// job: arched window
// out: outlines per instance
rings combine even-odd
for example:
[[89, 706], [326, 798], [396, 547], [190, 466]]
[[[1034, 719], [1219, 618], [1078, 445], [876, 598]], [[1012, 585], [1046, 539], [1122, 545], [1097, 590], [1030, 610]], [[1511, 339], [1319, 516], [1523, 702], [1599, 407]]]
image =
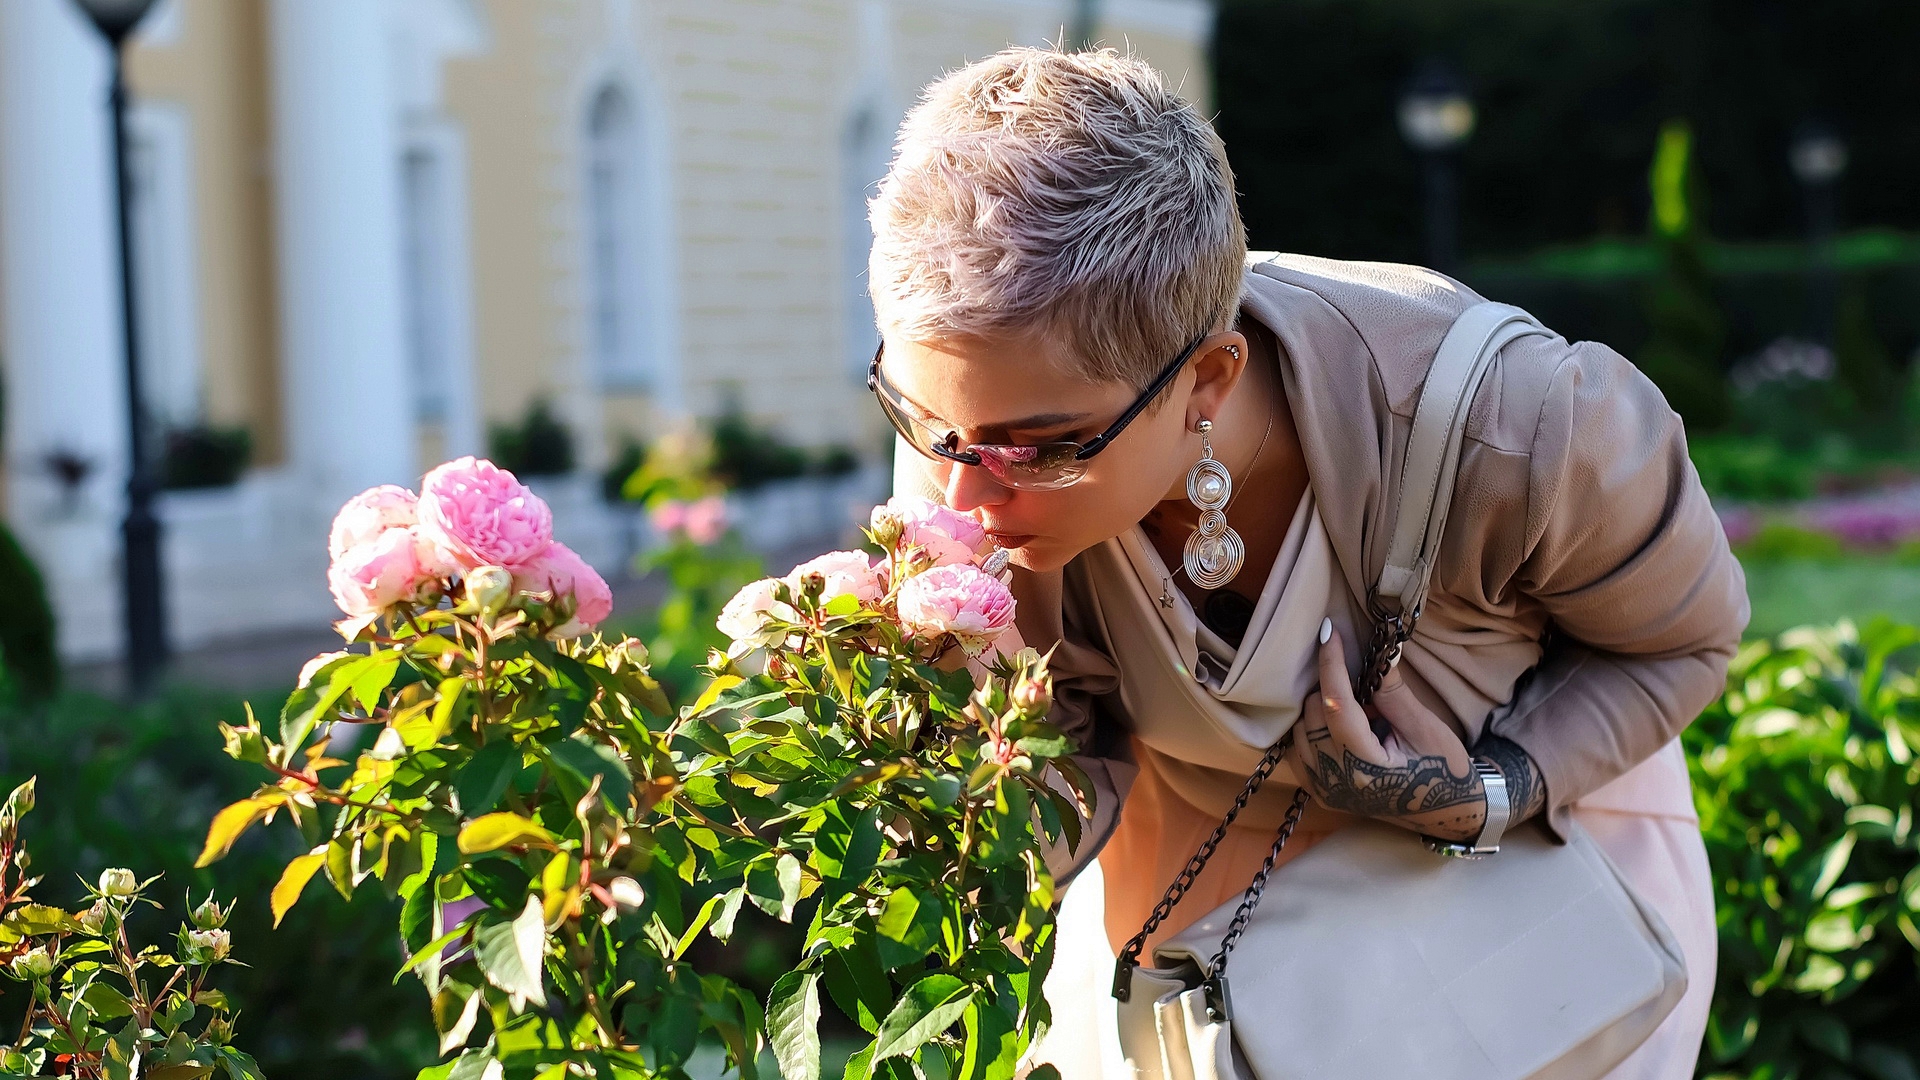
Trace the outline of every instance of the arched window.
[[619, 86], [608, 85], [593, 96], [587, 114], [586, 173], [587, 256], [590, 347], [596, 373], [604, 387], [645, 388], [652, 384], [656, 372], [644, 322], [649, 299], [639, 251], [641, 244], [641, 197], [648, 179], [640, 165], [641, 131], [633, 101]]
[[867, 215], [867, 204], [889, 164], [890, 132], [879, 104], [870, 101], [855, 110], [843, 134], [841, 151], [842, 163], [843, 286], [845, 295], [846, 338], [849, 350], [847, 361], [856, 378], [863, 379], [879, 339], [868, 289], [868, 261], [873, 239]]

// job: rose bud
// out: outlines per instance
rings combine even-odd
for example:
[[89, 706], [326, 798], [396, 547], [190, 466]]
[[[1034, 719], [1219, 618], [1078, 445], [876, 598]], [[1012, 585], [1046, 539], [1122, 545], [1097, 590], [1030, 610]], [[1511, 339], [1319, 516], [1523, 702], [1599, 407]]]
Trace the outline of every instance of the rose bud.
[[874, 507], [870, 522], [870, 531], [875, 542], [885, 548], [891, 549], [901, 537], [904, 527], [903, 519], [897, 512], [885, 505]]
[[482, 612], [490, 614], [500, 609], [511, 595], [513, 581], [511, 573], [503, 567], [490, 565], [476, 568], [468, 572], [465, 578], [467, 597], [477, 605]]
[[54, 966], [54, 959], [46, 946], [40, 946], [14, 958], [10, 964], [10, 969], [14, 976], [24, 981], [37, 981], [45, 978], [52, 973]]
[[104, 896], [114, 898], [123, 898], [134, 895], [138, 888], [137, 878], [129, 868], [108, 868], [101, 873], [98, 882], [98, 892]]
[[210, 893], [207, 899], [190, 913], [190, 919], [196, 927], [205, 930], [217, 929], [224, 926], [232, 909], [231, 903], [225, 909], [217, 904]]
[[622, 876], [613, 879], [606, 884], [607, 891], [620, 911], [624, 913], [637, 909], [644, 903], [646, 894], [643, 888], [634, 878]]
[[224, 960], [230, 952], [230, 932], [224, 929], [201, 929], [186, 932], [187, 942], [193, 951], [208, 957], [213, 963]]
[[265, 737], [256, 727], [235, 728], [223, 722], [219, 724], [225, 744], [225, 751], [236, 760], [254, 764], [264, 764], [269, 757]]
[[1035, 678], [1028, 676], [1017, 679], [1010, 693], [1010, 699], [1015, 708], [1028, 717], [1044, 717], [1050, 709], [1052, 702], [1050, 687], [1050, 678]]
[[102, 899], [97, 901], [89, 908], [77, 916], [77, 920], [88, 933], [97, 935], [102, 933], [106, 924], [108, 912], [106, 900]]

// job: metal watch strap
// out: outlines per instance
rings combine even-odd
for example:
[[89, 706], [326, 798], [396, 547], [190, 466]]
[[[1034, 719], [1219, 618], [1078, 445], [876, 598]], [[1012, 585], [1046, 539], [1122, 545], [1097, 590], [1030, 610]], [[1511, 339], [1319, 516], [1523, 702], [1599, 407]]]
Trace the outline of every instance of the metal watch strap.
[[1453, 841], [1429, 836], [1423, 838], [1430, 850], [1445, 857], [1477, 858], [1498, 853], [1500, 844], [1510, 819], [1511, 808], [1504, 776], [1492, 762], [1478, 757], [1472, 759], [1472, 768], [1482, 781], [1487, 801], [1486, 817], [1480, 832], [1471, 842]]

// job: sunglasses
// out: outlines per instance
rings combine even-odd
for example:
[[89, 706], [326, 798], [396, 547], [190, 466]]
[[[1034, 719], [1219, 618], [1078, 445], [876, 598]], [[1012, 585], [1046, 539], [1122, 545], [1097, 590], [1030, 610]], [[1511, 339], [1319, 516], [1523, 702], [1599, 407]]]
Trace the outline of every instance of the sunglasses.
[[1059, 490], [1083, 479], [1091, 459], [1113, 442], [1172, 382], [1208, 335], [1203, 332], [1162, 370], [1110, 427], [1085, 443], [1062, 441], [1027, 445], [983, 443], [960, 446], [958, 434], [949, 428], [942, 434], [938, 421], [910, 402], [886, 380], [881, 370], [884, 343], [877, 349], [869, 370], [868, 385], [894, 429], [915, 449], [928, 458], [984, 468], [1003, 487], [1031, 491]]

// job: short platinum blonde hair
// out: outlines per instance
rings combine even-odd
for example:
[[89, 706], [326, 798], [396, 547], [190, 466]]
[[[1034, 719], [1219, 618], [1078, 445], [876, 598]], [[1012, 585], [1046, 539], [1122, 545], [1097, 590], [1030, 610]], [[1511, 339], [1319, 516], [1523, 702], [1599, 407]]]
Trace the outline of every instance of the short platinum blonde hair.
[[881, 330], [916, 341], [1036, 332], [1058, 336], [1080, 375], [1092, 381], [1124, 381], [1142, 388], [1193, 339], [1234, 325], [1247, 245], [1223, 144], [1209, 123], [1146, 63], [1110, 50], [1076, 52], [1013, 47], [932, 82], [902, 123], [894, 160], [869, 209], [875, 237], [869, 264], [869, 286]]

